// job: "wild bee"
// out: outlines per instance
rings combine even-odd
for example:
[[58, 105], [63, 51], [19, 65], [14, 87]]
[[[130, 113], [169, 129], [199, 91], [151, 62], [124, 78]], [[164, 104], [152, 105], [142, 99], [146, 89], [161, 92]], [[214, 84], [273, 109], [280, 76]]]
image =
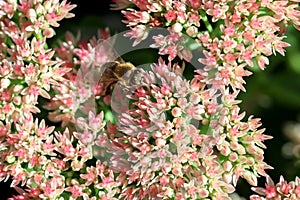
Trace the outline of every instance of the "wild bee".
[[101, 82], [110, 82], [110, 84], [108, 85], [105, 93], [107, 94], [110, 93], [114, 86], [117, 82], [124, 86], [129, 86], [127, 87], [135, 86], [141, 84], [142, 77], [143, 73], [143, 70], [135, 67], [132, 63], [128, 62], [126, 62], [120, 57], [115, 60], [115, 61], [107, 63], [102, 66], [104, 70], [101, 76], [100, 81]]
[[140, 84], [143, 77], [143, 70], [135, 67], [132, 63], [124, 61], [118, 54], [112, 46], [111, 42], [103, 40], [99, 40], [97, 45], [95, 53], [96, 53], [95, 57], [102, 54], [106, 55], [110, 61], [104, 64], [99, 64], [100, 82], [109, 84], [106, 84], [105, 94], [109, 94], [113, 89], [116, 84], [117, 83], [123, 86], [130, 87]]
[[129, 74], [136, 69], [134, 65], [133, 64], [129, 62], [125, 62], [122, 58], [118, 57], [115, 61], [109, 62], [103, 65], [102, 67], [104, 70], [101, 76], [100, 81], [103, 82], [114, 82], [119, 81], [126, 82], [129, 80], [125, 80], [126, 78], [127, 73]]

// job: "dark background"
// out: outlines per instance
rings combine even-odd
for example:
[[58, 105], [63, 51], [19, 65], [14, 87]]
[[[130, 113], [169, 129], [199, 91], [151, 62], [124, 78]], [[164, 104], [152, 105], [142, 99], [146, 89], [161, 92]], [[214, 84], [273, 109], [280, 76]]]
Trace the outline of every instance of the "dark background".
[[[287, 157], [282, 154], [282, 149], [283, 145], [290, 141], [283, 133], [284, 124], [289, 121], [296, 121], [300, 113], [300, 71], [299, 48], [300, 34], [291, 28], [287, 31], [288, 41], [293, 44], [292, 47], [287, 48], [287, 52], [286, 57], [279, 55], [270, 58], [270, 64], [265, 71], [258, 70], [251, 77], [247, 78], [246, 93], [242, 92], [239, 98], [243, 100], [241, 108], [246, 111], [248, 116], [253, 115], [258, 118], [262, 118], [262, 125], [267, 129], [265, 133], [274, 137], [273, 139], [266, 142], [267, 148], [265, 152], [265, 161], [269, 164], [274, 167], [274, 170], [269, 170], [268, 172], [275, 182], [279, 182], [279, 176], [284, 175], [287, 180], [294, 180], [295, 176], [300, 174], [300, 166], [296, 164], [300, 159], [293, 157]], [[64, 32], [69, 30], [75, 34], [80, 29], [83, 36], [87, 39], [96, 34], [98, 28], [110, 27], [113, 33], [119, 32], [126, 30], [126, 26], [121, 23], [122, 17], [119, 11], [109, 11], [109, 0], [103, 0], [94, 1], [90, 0], [72, 0], [71, 2], [79, 5], [73, 10], [77, 17], [70, 19], [65, 19], [57, 30], [57, 35], [51, 40], [54, 41], [58, 38], [62, 37]], [[6, 183], [0, 183], [0, 200], [5, 200], [12, 195], [14, 190], [9, 187], [10, 181]], [[248, 199], [251, 193], [250, 187], [244, 180], [240, 180], [237, 188], [237, 192]], [[263, 178], [259, 180], [260, 186], [265, 180]]]

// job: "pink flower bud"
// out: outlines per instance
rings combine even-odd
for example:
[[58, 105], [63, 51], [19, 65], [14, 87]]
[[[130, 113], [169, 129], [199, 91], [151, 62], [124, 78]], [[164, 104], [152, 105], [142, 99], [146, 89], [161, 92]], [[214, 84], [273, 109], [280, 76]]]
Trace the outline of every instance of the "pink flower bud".
[[182, 113], [181, 109], [178, 107], [176, 107], [172, 109], [172, 115], [175, 117], [180, 117]]
[[189, 99], [191, 103], [196, 104], [198, 104], [200, 102], [201, 98], [199, 94], [195, 93], [193, 93], [190, 97]]
[[177, 105], [182, 108], [186, 107], [187, 103], [187, 100], [184, 98], [179, 98], [177, 102]]
[[55, 32], [52, 28], [48, 28], [43, 31], [43, 34], [46, 38], [50, 38], [54, 36]]
[[165, 146], [166, 142], [166, 140], [161, 138], [157, 138], [155, 141], [155, 142], [158, 147], [162, 147]]
[[230, 173], [224, 173], [223, 176], [223, 180], [227, 183], [231, 183], [232, 181], [232, 174]]
[[232, 152], [229, 157], [229, 159], [230, 161], [235, 162], [237, 159], [238, 161], [238, 156], [237, 153], [233, 152]]
[[232, 169], [232, 162], [228, 161], [226, 161], [221, 165], [223, 165], [223, 169], [228, 172]]
[[200, 175], [198, 178], [199, 183], [203, 185], [207, 184], [208, 180], [208, 178], [204, 175]]
[[1, 88], [3, 89], [7, 88], [10, 84], [11, 83], [9, 79], [3, 78], [1, 81]]
[[37, 16], [35, 11], [36, 10], [32, 8], [28, 10], [27, 13], [27, 17], [30, 21], [34, 23], [37, 19], [36, 20]]
[[198, 33], [198, 29], [194, 26], [190, 26], [186, 31], [186, 32], [189, 36], [193, 37]]
[[182, 30], [183, 29], [182, 24], [181, 24], [177, 22], [178, 23], [176, 23], [171, 27], [172, 31], [177, 32], [175, 33], [180, 33]]
[[15, 96], [13, 99], [14, 104], [16, 105], [20, 105], [22, 101], [21, 97], [19, 96]]

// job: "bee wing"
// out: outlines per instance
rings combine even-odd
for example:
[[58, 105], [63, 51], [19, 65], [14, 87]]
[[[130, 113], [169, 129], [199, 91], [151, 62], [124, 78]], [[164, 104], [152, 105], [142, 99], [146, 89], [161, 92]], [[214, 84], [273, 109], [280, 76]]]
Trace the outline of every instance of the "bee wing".
[[97, 44], [95, 47], [95, 52], [94, 59], [95, 57], [94, 65], [102, 67], [100, 66], [102, 66], [107, 63], [117, 61], [121, 63], [124, 62], [123, 60], [114, 48], [113, 49], [113, 44], [108, 40], [98, 40]]
[[98, 69], [97, 70], [101, 78], [100, 78], [102, 82], [106, 82], [117, 81], [119, 77], [120, 77], [124, 74], [122, 72], [118, 72], [121, 70], [120, 64], [125, 64], [125, 61], [124, 61], [113, 47], [113, 45], [110, 40], [99, 40], [98, 43], [95, 48], [95, 65]]

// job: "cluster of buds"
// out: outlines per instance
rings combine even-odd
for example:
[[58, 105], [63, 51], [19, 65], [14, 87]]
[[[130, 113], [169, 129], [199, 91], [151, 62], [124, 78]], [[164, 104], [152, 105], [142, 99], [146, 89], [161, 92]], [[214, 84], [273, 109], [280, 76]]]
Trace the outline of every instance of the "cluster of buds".
[[284, 179], [281, 175], [280, 177], [280, 181], [275, 185], [272, 179], [268, 176], [267, 177], [267, 183], [265, 184], [265, 188], [261, 188], [257, 187], [251, 189], [262, 196], [254, 195], [250, 196], [250, 200], [296, 200], [300, 198], [300, 180], [297, 176], [294, 181], [288, 182], [284, 180]]
[[[263, 160], [263, 151], [259, 147], [265, 148], [263, 141], [272, 137], [262, 134], [264, 130], [257, 130], [260, 120], [249, 118], [248, 122], [240, 122], [244, 115], [239, 113], [236, 97], [240, 90], [245, 91], [243, 84], [245, 84], [244, 77], [252, 74], [249, 69], [256, 67], [263, 69], [269, 64], [269, 57], [277, 52], [284, 56], [285, 48], [290, 45], [283, 41], [287, 24], [292, 24], [299, 30], [300, 18], [299, 6], [297, 1], [211, 1], [179, 0], [170, 0], [158, 1], [154, 0], [142, 1], [133, 0], [125, 1], [116, 1], [114, 7], [124, 9], [122, 12], [125, 18], [124, 23], [132, 30], [125, 35], [135, 40], [134, 46], [147, 38], [151, 29], [159, 27], [166, 28], [172, 33], [167, 36], [158, 35], [153, 37], [155, 43], [151, 46], [159, 49], [159, 54], [168, 56], [168, 60], [172, 61], [176, 56], [190, 62], [189, 48], [183, 51], [184, 35], [196, 40], [205, 57], [198, 59], [200, 65], [204, 65], [203, 69], [196, 70], [192, 82], [197, 83], [205, 83], [204, 89], [211, 84], [210, 94], [220, 90], [222, 101], [214, 105], [214, 99], [207, 100], [211, 103], [204, 112], [210, 117], [198, 119], [201, 123], [200, 133], [208, 130], [202, 125], [208, 123], [209, 131], [203, 135], [212, 137], [210, 144], [216, 148], [213, 154], [226, 159], [217, 161], [224, 165], [225, 172], [222, 180], [235, 185], [240, 175], [253, 185], [257, 184], [256, 178], [259, 174], [265, 176], [267, 175], [264, 170], [270, 168]], [[206, 100], [201, 96], [202, 101], [198, 103], [203, 105]], [[180, 112], [180, 117], [184, 116], [184, 112]], [[230, 170], [226, 171], [226, 166], [230, 166]], [[204, 85], [198, 84], [199, 89]]]
[[[298, 29], [300, 12], [297, 1], [243, 1], [151, 0], [115, 0], [115, 9], [124, 8], [125, 22], [132, 30], [125, 35], [135, 39], [134, 46], [146, 39], [151, 28], [159, 27], [166, 28], [171, 32], [168, 36], [157, 35], [153, 37], [154, 42], [151, 47], [159, 48], [159, 54], [168, 56], [167, 62], [160, 58], [157, 62], [152, 64], [149, 71], [139, 69], [139, 83], [135, 85], [127, 85], [95, 81], [93, 71], [111, 61], [109, 57], [111, 53], [105, 46], [105, 42], [94, 39], [84, 43], [67, 32], [65, 40], [53, 50], [47, 46], [46, 40], [54, 35], [53, 27], [57, 27], [60, 20], [74, 16], [68, 12], [75, 7], [65, 1], [51, 0], [6, 1], [0, 0], [0, 155], [0, 181], [12, 178], [12, 185], [21, 194], [10, 199], [110, 199], [114, 200], [121, 199], [230, 199], [240, 176], [253, 186], [257, 186], [257, 177], [263, 176], [267, 177], [266, 189], [253, 189], [258, 193], [270, 199], [288, 198], [293, 199], [299, 198], [299, 179], [288, 184], [282, 179], [275, 187], [264, 170], [272, 168], [264, 160], [264, 141], [272, 137], [263, 133], [260, 120], [251, 116], [244, 121], [245, 113], [239, 110], [237, 96], [240, 90], [245, 90], [243, 77], [252, 73], [244, 68], [257, 66], [264, 70], [269, 56], [278, 52], [284, 56], [284, 50], [289, 44], [283, 41], [286, 24], [292, 24]], [[191, 49], [186, 48], [184, 35], [196, 41], [205, 58], [200, 58], [198, 64], [204, 67], [195, 71], [191, 80], [185, 80], [183, 67], [173, 61], [177, 57], [189, 62], [192, 58]], [[49, 110], [48, 117], [53, 123], [61, 122], [61, 127], [47, 126], [48, 120], [40, 120], [36, 113], [43, 109]], [[99, 35], [100, 39], [105, 40], [109, 38], [109, 30], [103, 30]], [[39, 105], [41, 98], [50, 99], [45, 104]], [[128, 8], [133, 4], [139, 9]], [[254, 195], [252, 199], [264, 199]], [[18, 185], [28, 188], [23, 190]]]
[[[123, 1], [115, 0], [116, 6], [122, 8], [130, 3], [135, 5], [138, 9], [132, 8], [128, 8], [122, 12], [127, 20], [122, 21], [132, 30], [128, 34], [131, 38], [135, 38], [137, 43], [145, 39], [151, 29], [155, 27], [164, 27], [175, 33], [185, 34], [197, 40], [203, 49], [205, 57], [198, 61], [205, 65], [204, 71], [208, 72], [205, 79], [216, 87], [229, 86], [235, 89], [245, 90], [243, 86], [244, 82], [243, 77], [252, 74], [243, 68], [257, 66], [264, 70], [269, 63], [268, 57], [278, 52], [284, 56], [284, 50], [289, 44], [283, 41], [287, 24], [292, 24], [299, 29], [300, 22], [299, 19], [300, 13], [297, 1], [258, 1], [254, 0], [248, 1], [243, 0], [235, 1], [219, 1], [177, 0], [162, 0], [164, 1], [150, 0], [145, 1], [135, 0]], [[166, 49], [167, 44], [166, 39], [161, 38], [162, 50]], [[177, 52], [173, 45], [168, 50], [168, 54], [172, 55]]]
[[[60, 20], [74, 16], [68, 12], [76, 6], [68, 4], [66, 1], [61, 2], [57, 1], [16, 1], [12, 0], [6, 1], [0, 0], [0, 78], [1, 79], [0, 90], [1, 101], [0, 108], [1, 129], [0, 144], [1, 153], [0, 168], [0, 180], [7, 180], [9, 176], [13, 179], [12, 186], [28, 184], [28, 180], [33, 177], [31, 173], [32, 169], [39, 168], [39, 173], [44, 171], [49, 162], [46, 162], [45, 152], [52, 151], [51, 148], [53, 136], [49, 136], [55, 127], [48, 127], [43, 119], [40, 124], [34, 115], [40, 111], [38, 104], [38, 99], [42, 97], [48, 99], [50, 98], [50, 90], [52, 85], [57, 85], [64, 80], [63, 75], [69, 70], [61, 66], [61, 62], [55, 60], [53, 56], [55, 52], [47, 46], [46, 39], [52, 37], [55, 33], [52, 27], [57, 27]], [[50, 161], [55, 164], [55, 160]]]

